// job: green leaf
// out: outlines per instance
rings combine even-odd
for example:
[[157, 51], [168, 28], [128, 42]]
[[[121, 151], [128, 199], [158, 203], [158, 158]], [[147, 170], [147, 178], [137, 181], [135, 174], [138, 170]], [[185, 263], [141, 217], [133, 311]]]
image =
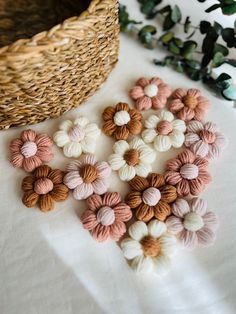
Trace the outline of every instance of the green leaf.
[[163, 26], [163, 30], [165, 31], [170, 29], [176, 24], [172, 21], [171, 17], [171, 15], [169, 12], [168, 16], [167, 14], [164, 20]]
[[232, 15], [236, 13], [236, 3], [232, 3], [232, 4], [222, 7], [222, 10], [223, 14], [228, 15]]
[[179, 61], [178, 61], [175, 66], [175, 70], [180, 73], [183, 73], [184, 72], [184, 68], [181, 62]]
[[173, 38], [174, 34], [173, 32], [168, 32], [164, 34], [159, 38], [160, 42], [161, 40], [163, 44], [166, 44], [167, 43]]
[[223, 56], [227, 56], [229, 54], [229, 50], [227, 48], [220, 44], [215, 44], [214, 46], [213, 53], [217, 53], [218, 52], [222, 53]]
[[145, 0], [143, 1], [138, 1], [142, 4], [141, 5], [140, 11], [144, 14], [145, 14], [147, 18], [153, 18], [156, 14], [155, 8], [157, 4], [161, 3], [163, 1], [161, 0]]
[[185, 41], [184, 44], [183, 48], [181, 50], [181, 56], [182, 56], [187, 59], [191, 59], [192, 57], [192, 55], [197, 46], [197, 43], [194, 41]]
[[226, 73], [221, 73], [223, 74], [220, 74], [218, 78], [215, 80], [215, 84], [218, 89], [221, 90], [227, 89], [232, 83], [232, 79], [231, 76]]
[[177, 23], [181, 20], [182, 16], [180, 9], [178, 6], [179, 5], [174, 5], [174, 6], [171, 12], [171, 20], [175, 23]]
[[187, 33], [188, 33], [189, 30], [191, 25], [190, 17], [188, 16], [187, 15], [184, 25], [184, 32]]
[[171, 7], [172, 6], [168, 5], [166, 6], [161, 9], [157, 11], [156, 12], [160, 14], [167, 13], [167, 12], [170, 13], [171, 11]]
[[153, 39], [153, 35], [156, 34], [156, 27], [155, 27], [151, 25], [147, 25], [140, 29], [140, 30], [138, 34], [138, 37], [141, 43], [145, 44], [146, 47], [150, 49], [152, 49], [153, 48], [152, 43]]
[[173, 41], [176, 45], [177, 46], [180, 48], [181, 48], [185, 45], [184, 44], [183, 42], [180, 38], [176, 37], [172, 39], [174, 40]]
[[141, 24], [141, 22], [138, 22], [134, 20], [131, 20], [130, 21], [128, 12], [126, 10], [126, 6], [120, 5], [119, 8], [119, 14], [120, 30], [123, 32], [131, 32], [134, 24]]
[[236, 85], [234, 84], [231, 85], [227, 88], [222, 91], [222, 95], [225, 99], [230, 100], [236, 100]]
[[201, 74], [200, 70], [196, 70], [191, 68], [186, 68], [186, 70], [185, 71], [188, 77], [193, 80], [196, 81], [200, 80], [201, 76]]
[[221, 5], [219, 4], [215, 4], [213, 5], [207, 9], [206, 8], [205, 12], [210, 13], [212, 11], [217, 9], [221, 7]]
[[222, 31], [222, 37], [225, 42], [226, 42], [228, 47], [231, 48], [235, 46], [236, 44], [236, 42], [234, 30], [233, 28], [224, 28]]
[[216, 67], [217, 67], [223, 64], [224, 62], [224, 56], [221, 52], [217, 52], [214, 54], [213, 61], [213, 66]]
[[211, 23], [210, 23], [207, 21], [201, 21], [200, 24], [200, 30], [201, 34], [203, 34], [207, 33], [210, 27], [211, 27]]
[[220, 23], [214, 22], [213, 27], [215, 31], [218, 35], [222, 35], [221, 34], [223, 27], [219, 24]]
[[196, 70], [200, 70], [201, 68], [201, 63], [199, 61], [193, 60], [186, 60], [185, 62], [187, 66], [191, 68]]
[[180, 48], [172, 41], [171, 41], [168, 46], [168, 50], [172, 53], [178, 55], [180, 52]]

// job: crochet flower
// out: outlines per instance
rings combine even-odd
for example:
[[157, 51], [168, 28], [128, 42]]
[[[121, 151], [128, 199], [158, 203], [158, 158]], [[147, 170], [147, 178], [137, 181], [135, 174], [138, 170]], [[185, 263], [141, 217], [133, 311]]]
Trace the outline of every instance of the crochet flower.
[[135, 86], [130, 90], [130, 96], [135, 102], [136, 108], [139, 110], [147, 110], [151, 108], [152, 107], [155, 109], [161, 109], [165, 107], [167, 100], [171, 93], [171, 88], [160, 79], [161, 78], [156, 77], [149, 79], [142, 77], [137, 81]]
[[133, 209], [135, 209], [137, 219], [141, 220], [146, 222], [150, 220], [154, 217], [163, 222], [171, 213], [171, 208], [170, 203], [174, 202], [177, 197], [176, 188], [172, 186], [165, 183], [164, 175], [153, 173], [148, 176], [148, 179], [138, 176], [134, 177], [129, 183], [132, 191], [126, 196], [126, 203]]
[[173, 203], [172, 208], [172, 215], [168, 217], [166, 222], [168, 231], [174, 234], [180, 242], [183, 245], [190, 248], [193, 248], [198, 245], [204, 246], [208, 246], [214, 243], [216, 235], [216, 230], [218, 226], [218, 220], [216, 214], [212, 212], [207, 212], [207, 203], [202, 199], [198, 198], [194, 198], [189, 201], [182, 199], [177, 199], [175, 203]]
[[29, 129], [22, 132], [19, 138], [12, 140], [10, 144], [10, 161], [14, 167], [21, 168], [28, 172], [32, 171], [36, 168], [42, 165], [43, 163], [48, 162], [53, 158], [53, 154], [51, 150], [53, 143], [50, 137], [46, 134], [38, 134], [33, 130]]
[[165, 174], [165, 178], [167, 183], [176, 186], [178, 196], [186, 196], [190, 194], [194, 195], [198, 195], [205, 189], [206, 185], [210, 183], [211, 177], [207, 169], [208, 164], [208, 160], [204, 158], [198, 157], [189, 150], [185, 150], [184, 152], [180, 153], [177, 157], [170, 160], [166, 165], [167, 171]]
[[46, 212], [51, 211], [54, 207], [54, 201], [57, 202], [64, 201], [68, 197], [69, 191], [67, 187], [63, 183], [63, 173], [61, 170], [57, 169], [52, 170], [48, 165], [44, 165], [39, 167], [34, 171], [33, 175], [25, 177], [22, 182], [22, 190], [24, 191], [24, 195], [22, 199], [23, 204], [28, 207], [33, 207], [37, 204], [41, 211]]
[[136, 174], [145, 178], [151, 170], [151, 164], [155, 158], [155, 152], [140, 139], [136, 138], [128, 142], [121, 140], [115, 143], [113, 147], [114, 154], [110, 155], [108, 161], [110, 165], [113, 170], [119, 170], [119, 175], [120, 179], [124, 181], [128, 181], [132, 179]]
[[226, 147], [227, 141], [224, 135], [218, 132], [218, 129], [216, 124], [209, 122], [205, 123], [205, 124], [199, 121], [190, 121], [187, 126], [187, 132], [185, 136], [185, 146], [189, 148], [193, 153], [201, 157], [205, 157], [208, 159], [215, 159], [220, 156], [221, 151]]
[[109, 177], [111, 173], [111, 169], [106, 161], [98, 162], [94, 155], [89, 154], [84, 156], [82, 160], [77, 160], [71, 161], [68, 165], [66, 169], [67, 173], [64, 178], [64, 182], [68, 188], [73, 190], [73, 195], [75, 199], [80, 200], [87, 198], [94, 193], [99, 195], [104, 193], [107, 191], [109, 184]]
[[116, 192], [108, 192], [101, 196], [95, 194], [90, 196], [87, 200], [87, 208], [81, 216], [81, 220], [85, 229], [89, 230], [96, 241], [101, 242], [106, 241], [109, 237], [113, 240], [118, 241], [121, 237], [126, 231], [126, 226], [124, 222], [128, 221], [132, 217], [132, 213], [128, 205], [122, 202], [120, 194]]
[[174, 91], [172, 95], [172, 99], [169, 104], [169, 109], [172, 113], [176, 114], [178, 118], [183, 120], [185, 121], [189, 121], [193, 119], [198, 120], [202, 120], [210, 106], [210, 103], [208, 99], [202, 96], [199, 90], [195, 89], [184, 90], [184, 89], [179, 88]]
[[156, 150], [160, 152], [164, 152], [168, 150], [172, 147], [178, 148], [182, 146], [184, 141], [184, 134], [186, 127], [184, 120], [174, 119], [174, 115], [170, 112], [163, 109], [159, 114], [155, 115], [151, 115], [145, 122], [145, 129], [142, 133], [142, 137], [145, 143], [153, 143]]
[[166, 233], [167, 229], [165, 223], [164, 223], [155, 219], [146, 224], [144, 222], [138, 221], [134, 223], [129, 227], [128, 231], [130, 237], [124, 239], [121, 243], [121, 248], [123, 251], [124, 255], [130, 262], [130, 266], [138, 273], [149, 273], [153, 272], [160, 275], [166, 273], [170, 267], [171, 257], [175, 251], [175, 246], [176, 240], [174, 236]]
[[142, 126], [141, 119], [142, 121], [142, 116], [137, 110], [129, 108], [128, 104], [124, 103], [119, 103], [114, 107], [107, 107], [104, 111], [102, 115], [103, 119], [105, 122], [103, 126], [103, 130], [106, 135], [114, 137], [115, 140], [125, 140], [128, 138], [129, 134], [133, 135], [137, 135], [141, 132]]
[[96, 140], [99, 136], [101, 132], [95, 123], [90, 123], [88, 119], [84, 117], [79, 117], [73, 121], [69, 120], [63, 121], [59, 127], [59, 131], [54, 134], [53, 138], [58, 147], [63, 147], [63, 152], [66, 157], [79, 157], [83, 153], [94, 153], [96, 146]]

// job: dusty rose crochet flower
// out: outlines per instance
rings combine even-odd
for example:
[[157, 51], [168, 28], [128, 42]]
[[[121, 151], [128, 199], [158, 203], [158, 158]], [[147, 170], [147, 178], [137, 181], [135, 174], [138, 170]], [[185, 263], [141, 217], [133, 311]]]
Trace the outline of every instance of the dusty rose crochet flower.
[[177, 193], [180, 196], [186, 196], [190, 194], [194, 195], [198, 195], [204, 190], [206, 185], [210, 183], [211, 177], [207, 169], [208, 164], [208, 160], [204, 158], [198, 157], [191, 152], [192, 151], [188, 150], [188, 149], [178, 155], [177, 158], [174, 158], [167, 162], [166, 168], [168, 169], [165, 175], [166, 182], [172, 185], [176, 185]]
[[68, 188], [73, 190], [73, 195], [75, 199], [80, 200], [87, 198], [94, 193], [101, 195], [107, 191], [109, 184], [109, 178], [111, 171], [111, 169], [106, 161], [98, 162], [94, 155], [89, 154], [84, 156], [82, 160], [77, 160], [71, 161], [68, 165], [66, 169], [67, 173], [64, 178], [64, 182]]
[[142, 77], [137, 81], [135, 86], [130, 90], [130, 97], [135, 100], [135, 104], [138, 110], [147, 110], [151, 108], [152, 107], [155, 109], [160, 109], [165, 107], [167, 100], [171, 93], [171, 88], [160, 79], [161, 78], [156, 77], [149, 79]]
[[207, 246], [212, 245], [215, 239], [216, 231], [218, 224], [218, 220], [216, 214], [212, 212], [207, 212], [207, 203], [205, 200], [198, 198], [194, 198], [189, 201], [182, 199], [177, 199], [175, 203], [172, 204], [172, 215], [166, 219], [166, 223], [168, 231], [176, 235], [177, 238], [181, 243], [183, 245], [190, 248], [194, 248], [196, 245]]
[[199, 121], [190, 121], [187, 126], [187, 132], [185, 136], [185, 146], [189, 148], [193, 153], [201, 157], [205, 157], [208, 159], [213, 159], [217, 158], [225, 147], [227, 143], [227, 141], [224, 135], [218, 132], [218, 128], [217, 125], [211, 122], [203, 123]]
[[10, 144], [10, 161], [14, 167], [21, 168], [28, 172], [30, 172], [44, 163], [49, 161], [53, 158], [53, 154], [51, 150], [53, 143], [50, 137], [46, 134], [38, 134], [33, 130], [29, 129], [22, 132], [19, 138], [12, 140]]
[[185, 121], [189, 121], [193, 119], [198, 120], [202, 120], [210, 106], [210, 103], [208, 99], [202, 96], [200, 91], [196, 89], [192, 89], [186, 90], [179, 88], [174, 91], [172, 95], [172, 99], [169, 104], [169, 109], [172, 113], [176, 114], [178, 118], [183, 120]]
[[122, 203], [120, 194], [116, 192], [108, 192], [101, 196], [96, 194], [92, 195], [88, 198], [86, 202], [88, 207], [82, 215], [81, 220], [85, 229], [89, 230], [96, 241], [102, 242], [110, 238], [117, 242], [126, 231], [126, 226], [124, 222], [128, 221], [132, 217], [132, 213], [129, 206], [125, 203]]

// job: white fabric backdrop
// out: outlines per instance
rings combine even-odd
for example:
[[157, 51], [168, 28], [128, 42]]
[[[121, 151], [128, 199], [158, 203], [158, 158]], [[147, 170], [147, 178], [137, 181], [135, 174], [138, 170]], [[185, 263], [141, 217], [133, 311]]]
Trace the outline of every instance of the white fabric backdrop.
[[[95, 95], [79, 108], [56, 120], [47, 121], [32, 127], [39, 132], [47, 132], [50, 136], [56, 130], [59, 122], [66, 118], [73, 118], [76, 114], [85, 115], [102, 126], [100, 117], [102, 109], [119, 101], [131, 102], [127, 95], [128, 90], [139, 76], [160, 76], [173, 87], [200, 88], [205, 96], [212, 100], [212, 107], [207, 119], [219, 124], [223, 133], [229, 138], [230, 144], [220, 160], [212, 163], [210, 169], [214, 181], [203, 195], [209, 204], [209, 208], [219, 214], [220, 224], [216, 245], [208, 249], [197, 249], [193, 251], [179, 251], [174, 258], [171, 272], [164, 278], [136, 276], [128, 266], [117, 244], [111, 241], [103, 244], [97, 244], [83, 227], [78, 219], [84, 208], [84, 202], [74, 201], [71, 196], [67, 201], [57, 205], [53, 212], [45, 214], [35, 209], [28, 209], [22, 205], [20, 185], [25, 173], [20, 170], [13, 169], [8, 162], [8, 145], [10, 140], [18, 136], [25, 127], [1, 132], [0, 141], [0, 292], [0, 314], [33, 314], [116, 313], [181, 314], [231, 314], [236, 313], [236, 236], [236, 195], [235, 191], [236, 181], [235, 155], [236, 151], [236, 109], [232, 109], [232, 104], [216, 97], [200, 83], [196, 83], [169, 69], [154, 66], [150, 61], [155, 57], [162, 58], [165, 54], [162, 50], [149, 51], [141, 48], [137, 41], [122, 35], [119, 62], [109, 79]], [[196, 0], [182, 1], [177, 1], [185, 13], [193, 17], [193, 22], [198, 23], [201, 14], [204, 18], [203, 7]], [[100, 160], [104, 160], [111, 152], [113, 141], [102, 134], [96, 153]], [[162, 172], [166, 160], [176, 155], [177, 149], [170, 152], [159, 154], [154, 169]], [[63, 169], [67, 162], [60, 150], [54, 147], [55, 157], [51, 165]], [[111, 190], [119, 190], [124, 196], [128, 185], [119, 181], [118, 177], [113, 172]], [[127, 0], [122, 2], [127, 4], [134, 17], [141, 18], [135, 0]], [[217, 18], [217, 13], [212, 13], [211, 20]], [[225, 19], [220, 22], [229, 23], [229, 18]]]

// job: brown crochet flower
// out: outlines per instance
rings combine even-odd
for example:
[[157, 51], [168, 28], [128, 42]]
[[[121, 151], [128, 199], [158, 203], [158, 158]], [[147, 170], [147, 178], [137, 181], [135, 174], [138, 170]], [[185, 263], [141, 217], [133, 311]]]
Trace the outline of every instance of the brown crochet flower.
[[103, 119], [105, 122], [103, 126], [103, 130], [106, 135], [114, 137], [115, 140], [125, 140], [128, 138], [129, 134], [136, 135], [141, 132], [142, 126], [141, 119], [142, 121], [142, 116], [137, 110], [129, 108], [128, 104], [119, 102], [115, 107], [108, 106], [104, 111], [102, 115]]
[[134, 177], [129, 183], [132, 190], [126, 197], [126, 202], [131, 208], [136, 210], [136, 215], [137, 219], [146, 222], [150, 220], [154, 217], [163, 222], [171, 213], [171, 208], [170, 203], [174, 202], [177, 197], [176, 188], [171, 185], [167, 185], [165, 182], [164, 176], [156, 173], [151, 173], [148, 178], [144, 178], [139, 176]]
[[23, 204], [28, 207], [33, 207], [37, 204], [41, 211], [46, 212], [52, 210], [54, 207], [54, 201], [58, 202], [63, 201], [68, 197], [69, 191], [67, 187], [63, 183], [63, 178], [64, 174], [61, 170], [57, 169], [52, 170], [48, 165], [44, 165], [39, 167], [34, 171], [33, 175], [25, 177], [22, 182], [22, 190], [25, 192], [22, 199]]

